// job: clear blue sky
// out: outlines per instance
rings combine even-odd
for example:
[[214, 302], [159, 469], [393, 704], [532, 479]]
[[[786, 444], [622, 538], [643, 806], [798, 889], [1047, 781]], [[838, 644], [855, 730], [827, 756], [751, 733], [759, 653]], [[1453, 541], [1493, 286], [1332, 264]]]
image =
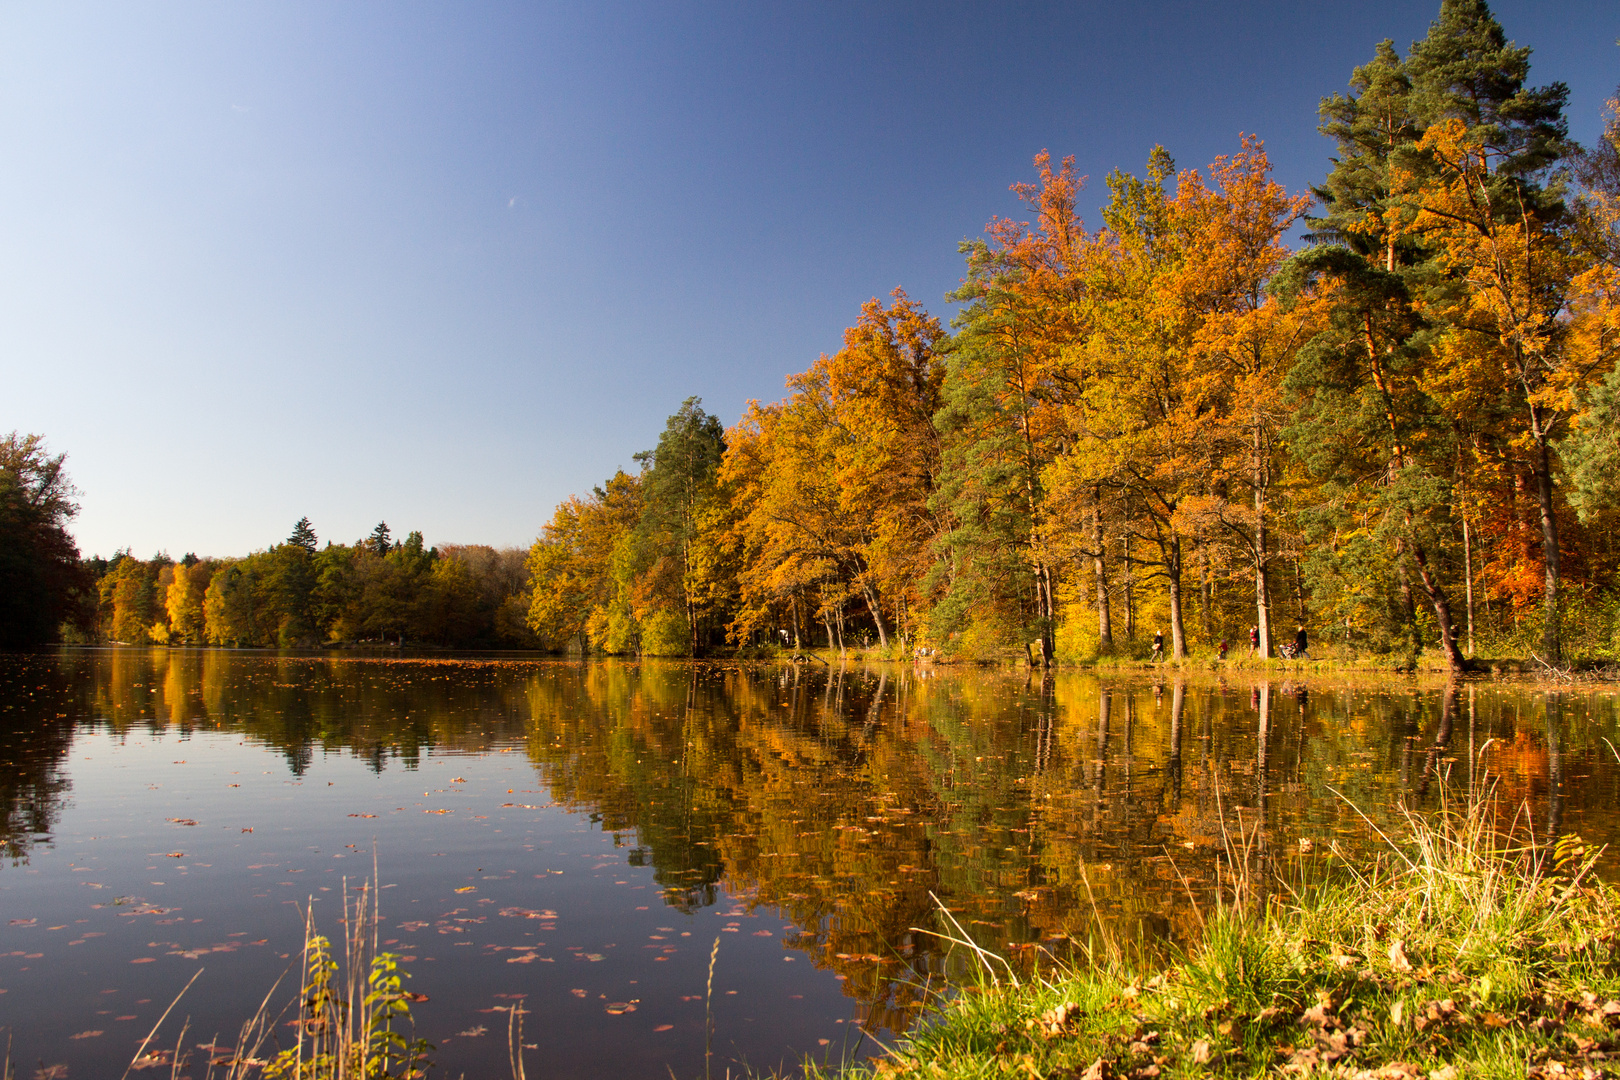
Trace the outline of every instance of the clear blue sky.
[[[430, 542], [529, 543], [561, 498], [590, 488], [654, 443], [666, 417], [690, 394], [731, 425], [748, 398], [779, 398], [784, 377], [836, 347], [863, 300], [901, 286], [940, 315], [962, 269], [956, 246], [994, 215], [1019, 213], [1007, 185], [1030, 178], [1034, 153], [1073, 154], [1093, 185], [1081, 200], [1093, 219], [1110, 168], [1139, 168], [1156, 141], [1189, 167], [1234, 150], [1243, 130], [1263, 136], [1283, 182], [1298, 191], [1324, 174], [1329, 146], [1316, 132], [1316, 106], [1389, 36], [1403, 49], [1426, 31], [1439, 2], [893, 3], [80, 3], [4, 0], [0, 23], [0, 430], [40, 431], [62, 452], [84, 497], [75, 531], [84, 552], [239, 554], [277, 542], [307, 513], [323, 539], [354, 540], [384, 518], [398, 534], [420, 528]], [[1497, 3], [1509, 36], [1535, 49], [1533, 79], [1569, 83], [1573, 133], [1589, 141], [1620, 76], [1620, 5], [1608, 0]]]

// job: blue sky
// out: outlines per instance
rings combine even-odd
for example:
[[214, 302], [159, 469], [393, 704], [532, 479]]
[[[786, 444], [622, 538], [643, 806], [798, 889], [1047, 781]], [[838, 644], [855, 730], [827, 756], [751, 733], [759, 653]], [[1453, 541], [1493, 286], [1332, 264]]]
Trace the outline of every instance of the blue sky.
[[[1139, 167], [1158, 141], [1186, 168], [1234, 150], [1243, 131], [1262, 135], [1283, 183], [1298, 191], [1324, 174], [1330, 146], [1316, 133], [1316, 106], [1389, 36], [1402, 48], [1425, 32], [1439, 2], [796, 4], [38, 3], [4, 0], [0, 27], [0, 429], [43, 432], [84, 493], [75, 532], [85, 553], [239, 554], [277, 542], [307, 513], [323, 539], [355, 540], [380, 520], [439, 542], [529, 543], [561, 498], [590, 488], [654, 443], [666, 417], [690, 394], [731, 425], [747, 399], [781, 397], [784, 377], [834, 349], [864, 300], [900, 286], [941, 316], [962, 268], [956, 245], [996, 214], [1018, 215], [1008, 184], [1030, 178], [1034, 153], [1072, 154], [1093, 183], [1081, 200], [1093, 220], [1107, 170]], [[1535, 48], [1533, 81], [1569, 83], [1573, 134], [1590, 141], [1620, 75], [1620, 6], [1608, 0], [1496, 4], [1509, 36]]]

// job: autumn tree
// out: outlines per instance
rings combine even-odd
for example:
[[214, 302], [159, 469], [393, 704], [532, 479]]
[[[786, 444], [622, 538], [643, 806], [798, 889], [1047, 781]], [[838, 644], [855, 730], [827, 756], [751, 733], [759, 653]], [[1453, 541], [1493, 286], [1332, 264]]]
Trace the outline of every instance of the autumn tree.
[[1517, 436], [1533, 486], [1543, 568], [1542, 647], [1549, 661], [1561, 656], [1561, 547], [1555, 489], [1555, 445], [1577, 408], [1577, 391], [1592, 376], [1593, 362], [1570, 348], [1568, 316], [1581, 266], [1573, 247], [1573, 221], [1552, 171], [1569, 152], [1563, 111], [1568, 89], [1560, 83], [1528, 88], [1529, 50], [1511, 44], [1482, 0], [1446, 0], [1426, 39], [1414, 44], [1406, 63], [1420, 140], [1393, 160], [1392, 189], [1402, 211], [1397, 228], [1427, 250], [1435, 274], [1424, 283], [1422, 300], [1442, 325], [1432, 346], [1438, 356], [1445, 407], [1458, 416], [1491, 404], [1518, 415]]
[[77, 493], [65, 472], [65, 454], [49, 455], [41, 436], [12, 433], [0, 438], [0, 647], [19, 647], [52, 640], [63, 622], [86, 623], [92, 618], [94, 585], [80, 568], [78, 551], [66, 526], [78, 512]]
[[944, 438], [941, 478], [934, 505], [943, 525], [945, 591], [931, 615], [936, 635], [942, 638], [979, 624], [995, 624], [994, 633], [1039, 641], [1044, 664], [1053, 660], [1060, 566], [1051, 526], [1044, 473], [1064, 443], [1062, 406], [1074, 392], [1066, 352], [1079, 336], [1088, 311], [1084, 296], [1087, 235], [1074, 202], [1083, 182], [1067, 158], [1054, 170], [1044, 150], [1035, 160], [1039, 182], [1014, 184], [1013, 190], [1036, 211], [1035, 223], [993, 218], [983, 239], [964, 243], [968, 276], [950, 298], [966, 305], [956, 323], [958, 331], [948, 356], [938, 422]]

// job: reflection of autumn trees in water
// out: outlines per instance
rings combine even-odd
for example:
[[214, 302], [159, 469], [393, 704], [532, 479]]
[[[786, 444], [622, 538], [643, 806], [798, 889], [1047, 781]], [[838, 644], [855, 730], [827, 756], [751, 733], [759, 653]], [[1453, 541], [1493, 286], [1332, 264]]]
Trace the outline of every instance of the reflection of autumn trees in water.
[[81, 714], [83, 687], [47, 663], [39, 663], [35, 656], [0, 654], [0, 859], [13, 864], [25, 863], [32, 843], [48, 838], [69, 785], [61, 770], [71, 743], [72, 717]]
[[[1539, 831], [1565, 829], [1602, 843], [1614, 832], [1614, 700], [1595, 690], [1553, 693], [1485, 685], [1229, 685], [1214, 681], [1155, 684], [1066, 673], [1042, 679], [1003, 669], [955, 669], [931, 679], [899, 666], [836, 670], [681, 663], [355, 660], [213, 652], [116, 650], [6, 659], [0, 750], [7, 852], [48, 829], [61, 795], [68, 717], [112, 730], [231, 731], [282, 756], [300, 774], [319, 752], [357, 755], [379, 770], [435, 750], [477, 753], [522, 743], [553, 797], [633, 841], [628, 861], [649, 866], [671, 905], [689, 909], [715, 903], [722, 887], [777, 909], [801, 929], [795, 945], [840, 974], [876, 1024], [902, 1027], [924, 983], [961, 975], [966, 959], [915, 927], [936, 929], [935, 895], [983, 946], [1024, 957], [1096, 938], [1099, 918], [1118, 937], [1185, 940], [1234, 868], [1226, 863], [1225, 837], [1247, 835], [1255, 856], [1292, 879], [1336, 839], [1354, 850], [1368, 833], [1351, 802], [1382, 824], [1489, 775], [1508, 809], [1529, 803]], [[1300, 855], [1296, 837], [1314, 838], [1318, 855]]]

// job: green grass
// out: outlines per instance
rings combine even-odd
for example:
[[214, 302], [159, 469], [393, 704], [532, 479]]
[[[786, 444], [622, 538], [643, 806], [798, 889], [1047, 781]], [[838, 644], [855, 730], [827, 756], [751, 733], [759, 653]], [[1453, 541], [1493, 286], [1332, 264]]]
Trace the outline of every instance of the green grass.
[[[983, 958], [981, 983], [962, 991], [885, 1058], [844, 1068], [806, 1063], [809, 1076], [970, 1078], [1245, 1077], [1280, 1075], [1404, 1078], [1589, 1076], [1620, 1075], [1620, 893], [1591, 876], [1596, 854], [1570, 839], [1550, 848], [1522, 839], [1512, 827], [1500, 828], [1488, 801], [1409, 821], [1406, 829], [1372, 865], [1351, 866], [1332, 858], [1323, 882], [1210, 911], [1200, 940], [1156, 968], [1130, 961], [1106, 941], [1091, 964], [1020, 982], [1001, 964]], [[1239, 894], [1258, 883], [1239, 881]]]

